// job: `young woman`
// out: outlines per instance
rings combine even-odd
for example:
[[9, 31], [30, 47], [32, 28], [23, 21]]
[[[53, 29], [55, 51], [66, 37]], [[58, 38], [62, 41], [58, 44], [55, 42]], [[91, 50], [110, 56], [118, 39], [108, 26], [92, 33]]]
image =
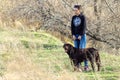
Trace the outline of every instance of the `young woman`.
[[[74, 42], [74, 46], [77, 48], [81, 48], [82, 49], [86, 48], [86, 32], [85, 34], [86, 26], [86, 20], [84, 15], [82, 14], [81, 9], [81, 5], [75, 5], [74, 8], [75, 15], [72, 17], [71, 26], [71, 31], [73, 38]], [[84, 61], [84, 67], [85, 71], [88, 71], [88, 61]]]

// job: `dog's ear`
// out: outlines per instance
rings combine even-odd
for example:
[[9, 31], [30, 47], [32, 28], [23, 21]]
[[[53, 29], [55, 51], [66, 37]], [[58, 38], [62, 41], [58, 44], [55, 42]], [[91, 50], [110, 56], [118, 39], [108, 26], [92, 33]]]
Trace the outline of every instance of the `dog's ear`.
[[74, 47], [72, 45], [68, 45], [70, 46], [70, 54], [74, 53]]

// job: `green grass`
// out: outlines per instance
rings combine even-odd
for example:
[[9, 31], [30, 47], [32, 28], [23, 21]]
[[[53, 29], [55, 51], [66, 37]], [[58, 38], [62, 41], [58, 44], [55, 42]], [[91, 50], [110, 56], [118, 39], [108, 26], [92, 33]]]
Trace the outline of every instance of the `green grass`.
[[[44, 75], [42, 76], [36, 76], [39, 77], [40, 79], [41, 80], [77, 80], [120, 80], [120, 66], [119, 62], [120, 60], [120, 56], [117, 56], [102, 52], [100, 52], [101, 59], [102, 63], [102, 67], [100, 72], [97, 72], [93, 73], [92, 71], [88, 72], [73, 72], [73, 69], [70, 63], [70, 61], [67, 54], [64, 51], [62, 47], [63, 43], [58, 39], [47, 33], [43, 31], [41, 32], [24, 32], [17, 30], [9, 31], [11, 30], [0, 30], [0, 35], [1, 33], [0, 40], [0, 45], [1, 49], [0, 56], [0, 75], [3, 76], [7, 74], [8, 67], [7, 64], [14, 60], [15, 55], [23, 53], [29, 57], [32, 62], [39, 66], [38, 71], [40, 70], [44, 70], [40, 74]], [[35, 75], [32, 76], [36, 79], [36, 77]], [[27, 77], [26, 80], [28, 80]], [[39, 72], [34, 72], [37, 73]], [[50, 78], [52, 79], [47, 79]]]
[[[117, 56], [115, 56], [103, 53], [101, 55], [101, 59], [103, 63], [102, 64], [102, 70], [99, 72], [94, 73], [92, 72], [93, 71], [80, 73], [76, 72], [72, 72], [73, 70], [67, 55], [66, 55], [62, 49], [61, 47], [61, 51], [57, 50], [59, 51], [55, 50], [57, 51], [50, 50], [40, 51], [37, 53], [38, 61], [38, 63], [43, 64], [44, 64], [43, 67], [47, 69], [50, 67], [50, 71], [51, 71], [51, 68], [53, 70], [54, 74], [59, 73], [65, 70], [66, 71], [70, 74], [72, 73], [74, 76], [75, 74], [78, 79], [79, 80], [80, 77], [80, 79], [82, 78], [80, 74], [84, 75], [85, 78], [84, 80], [88, 79], [86, 80], [119, 80], [120, 75], [118, 74], [120, 74], [119, 70], [120, 72], [119, 58], [115, 59]], [[109, 60], [113, 59], [115, 60], [115, 64], [113, 60], [113, 63]], [[49, 67], [48, 65], [47, 62], [48, 63], [50, 63]], [[105, 56], [110, 56], [108, 57], [103, 57]], [[49, 70], [47, 70], [48, 71], [49, 73]]]
[[8, 57], [4, 54], [0, 54], [0, 76], [2, 76], [5, 71], [5, 63], [4, 63], [7, 58], [5, 57]]

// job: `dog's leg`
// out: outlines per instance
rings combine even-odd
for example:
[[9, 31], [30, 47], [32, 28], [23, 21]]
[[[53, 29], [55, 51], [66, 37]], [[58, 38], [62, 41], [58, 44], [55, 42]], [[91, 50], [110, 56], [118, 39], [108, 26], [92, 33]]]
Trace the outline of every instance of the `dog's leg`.
[[75, 71], [77, 71], [77, 61], [73, 59], [72, 62], [74, 70]]
[[95, 72], [94, 60], [93, 57], [90, 61], [92, 68], [93, 71]]
[[99, 72], [100, 70], [100, 63], [98, 62], [96, 62], [98, 69]]
[[72, 66], [74, 70], [72, 71], [76, 71], [77, 69], [75, 65], [75, 61], [72, 59], [70, 59], [71, 65]]
[[74, 66], [73, 60], [71, 59], [70, 58], [71, 65]]
[[96, 63], [98, 68], [98, 72], [99, 70], [100, 72], [101, 62], [100, 58], [99, 53], [96, 58]]
[[77, 61], [78, 60], [73, 60], [74, 66], [74, 71], [82, 72], [81, 65], [82, 64]]
[[76, 67], [77, 70], [75, 71], [82, 72], [81, 63], [77, 63], [76, 66]]
[[81, 63], [77, 64], [80, 65], [78, 67], [78, 71], [81, 72], [82, 72], [82, 70]]

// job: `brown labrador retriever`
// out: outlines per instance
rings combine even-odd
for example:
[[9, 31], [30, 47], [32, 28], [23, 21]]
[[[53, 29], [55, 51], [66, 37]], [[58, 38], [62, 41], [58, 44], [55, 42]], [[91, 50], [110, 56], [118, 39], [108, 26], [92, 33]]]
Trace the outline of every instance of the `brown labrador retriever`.
[[95, 71], [94, 61], [95, 62], [96, 62], [98, 69], [99, 72], [100, 70], [100, 63], [101, 63], [99, 54], [97, 49], [93, 48], [91, 48], [79, 49], [74, 47], [70, 44], [64, 44], [63, 47], [65, 51], [68, 55], [74, 65], [74, 70], [80, 70], [78, 71], [82, 70], [80, 68], [81, 62], [83, 62], [85, 60], [89, 60], [91, 64], [93, 71]]

